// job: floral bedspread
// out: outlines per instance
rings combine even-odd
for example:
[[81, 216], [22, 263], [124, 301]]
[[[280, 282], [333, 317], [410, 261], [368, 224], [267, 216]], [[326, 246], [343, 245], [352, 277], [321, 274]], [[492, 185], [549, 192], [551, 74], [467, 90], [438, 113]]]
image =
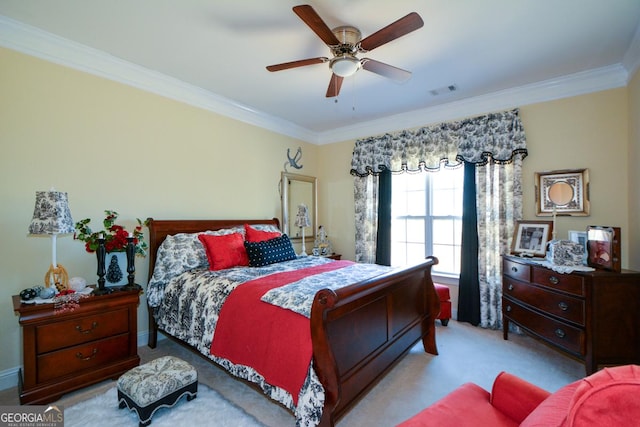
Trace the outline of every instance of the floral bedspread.
[[[236, 376], [256, 383], [266, 395], [279, 402], [295, 413], [297, 426], [314, 426], [319, 423], [324, 403], [324, 390], [311, 365], [296, 406], [293, 397], [285, 390], [271, 385], [256, 371], [250, 367], [233, 364], [228, 360], [211, 355], [210, 350], [220, 311], [226, 298], [238, 285], [261, 276], [324, 264], [333, 261], [318, 257], [300, 257], [295, 260], [274, 264], [259, 268], [238, 268], [216, 271], [200, 268], [185, 272], [175, 277], [164, 286], [162, 299], [157, 309], [156, 318], [159, 327], [173, 336], [186, 342]], [[326, 287], [335, 288], [386, 272], [390, 268], [360, 264], [355, 264], [344, 268], [315, 276], [316, 284], [311, 277], [282, 287], [283, 291], [265, 294], [270, 303], [294, 310], [308, 317], [313, 297], [318, 290]]]

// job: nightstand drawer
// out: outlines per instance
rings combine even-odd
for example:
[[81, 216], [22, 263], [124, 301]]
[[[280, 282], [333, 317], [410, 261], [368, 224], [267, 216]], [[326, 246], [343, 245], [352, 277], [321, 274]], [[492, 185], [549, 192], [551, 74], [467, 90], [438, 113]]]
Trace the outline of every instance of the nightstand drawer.
[[76, 319], [43, 325], [36, 328], [36, 353], [40, 354], [95, 340], [128, 332], [129, 324], [128, 310], [125, 308], [115, 310]]
[[585, 303], [583, 299], [576, 298], [546, 290], [532, 285], [515, 281], [505, 277], [503, 288], [503, 294], [513, 299], [547, 313], [583, 326], [585, 325]]
[[543, 315], [520, 305], [504, 297], [503, 302], [503, 314], [516, 323], [539, 336], [574, 354], [583, 356], [585, 353], [585, 333], [583, 329], [577, 328]]
[[537, 284], [551, 288], [574, 294], [575, 295], [584, 296], [584, 282], [582, 277], [577, 275], [570, 275], [558, 273], [548, 269], [540, 267], [533, 267], [533, 276], [532, 281]]
[[129, 353], [129, 333], [116, 336], [100, 340], [86, 344], [80, 345], [62, 350], [51, 352], [37, 357], [38, 375], [37, 381], [40, 383], [64, 376], [73, 373], [77, 373], [83, 370], [103, 366], [114, 360], [125, 358]]

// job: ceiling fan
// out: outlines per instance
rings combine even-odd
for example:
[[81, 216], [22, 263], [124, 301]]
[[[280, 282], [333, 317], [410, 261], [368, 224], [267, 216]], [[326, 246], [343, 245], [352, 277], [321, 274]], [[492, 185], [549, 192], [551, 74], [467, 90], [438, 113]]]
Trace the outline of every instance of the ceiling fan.
[[300, 5], [293, 7], [293, 11], [311, 28], [330, 49], [333, 56], [332, 58], [322, 57], [311, 58], [267, 66], [267, 70], [272, 72], [328, 62], [332, 73], [326, 97], [333, 97], [338, 96], [344, 78], [353, 75], [361, 68], [379, 75], [401, 82], [408, 80], [411, 76], [411, 72], [368, 58], [359, 59], [356, 54], [365, 53], [418, 29], [424, 25], [423, 21], [417, 13], [412, 12], [363, 39], [359, 30], [352, 26], [339, 26], [331, 30], [310, 5]]

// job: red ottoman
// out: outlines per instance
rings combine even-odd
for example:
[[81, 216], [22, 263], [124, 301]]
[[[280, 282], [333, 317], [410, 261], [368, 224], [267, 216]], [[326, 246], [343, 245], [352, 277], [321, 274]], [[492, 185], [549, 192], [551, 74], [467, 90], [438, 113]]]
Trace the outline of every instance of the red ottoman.
[[437, 319], [440, 319], [443, 326], [447, 326], [452, 313], [451, 310], [450, 292], [448, 287], [445, 285], [434, 283], [435, 289], [440, 301], [440, 313]]

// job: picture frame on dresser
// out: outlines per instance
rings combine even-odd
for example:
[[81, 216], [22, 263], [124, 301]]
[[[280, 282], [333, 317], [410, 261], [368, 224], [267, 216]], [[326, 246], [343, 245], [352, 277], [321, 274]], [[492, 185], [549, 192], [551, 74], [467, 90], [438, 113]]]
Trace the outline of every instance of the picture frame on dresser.
[[543, 221], [533, 220], [535, 221], [519, 220], [516, 224], [512, 241], [511, 253], [522, 256], [537, 257], [545, 257], [547, 244], [551, 239], [553, 228], [553, 221]]
[[589, 266], [596, 268], [617, 272], [621, 271], [621, 235], [620, 227], [602, 226], [589, 226], [587, 229], [587, 249], [588, 253], [587, 260]]
[[568, 239], [573, 242], [580, 244], [584, 247], [584, 253], [583, 264], [588, 266], [588, 248], [587, 241], [588, 243], [587, 235], [587, 231], [569, 230], [568, 233]]

